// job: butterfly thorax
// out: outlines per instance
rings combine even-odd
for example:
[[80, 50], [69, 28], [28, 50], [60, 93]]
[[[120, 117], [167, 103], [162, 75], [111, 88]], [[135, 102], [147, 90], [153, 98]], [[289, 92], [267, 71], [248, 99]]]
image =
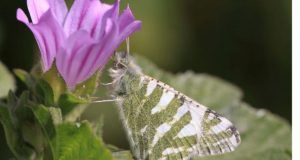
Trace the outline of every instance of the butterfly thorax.
[[116, 53], [115, 59], [114, 66], [110, 71], [110, 76], [112, 77], [113, 81], [112, 83], [113, 87], [113, 94], [116, 96], [122, 96], [130, 94], [140, 89], [140, 87], [139, 82], [142, 75], [141, 70], [133, 61], [133, 59], [127, 54], [123, 52], [119, 52], [121, 53]]

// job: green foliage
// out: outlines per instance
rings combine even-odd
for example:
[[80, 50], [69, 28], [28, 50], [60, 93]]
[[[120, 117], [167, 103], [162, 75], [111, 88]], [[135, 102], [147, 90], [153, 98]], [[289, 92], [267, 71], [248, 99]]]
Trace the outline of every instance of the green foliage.
[[[87, 159], [97, 159], [101, 160], [104, 159], [109, 160], [113, 158], [110, 152], [105, 146], [103, 142], [98, 137], [90, 126], [88, 122], [83, 122], [69, 123], [63, 121], [61, 111], [59, 108], [51, 107], [46, 107], [42, 105], [39, 105], [28, 102], [22, 102], [22, 99], [18, 99], [17, 102], [18, 106], [11, 106], [1, 105], [0, 110], [0, 118], [5, 130], [7, 142], [15, 156], [19, 159], [43, 159], [66, 160], [72, 159], [76, 160]], [[19, 113], [15, 113], [12, 109], [10, 112], [9, 108], [16, 108]], [[20, 113], [24, 114], [21, 117]], [[26, 115], [31, 115], [30, 117]], [[19, 116], [12, 116], [17, 115]]]
[[73, 109], [77, 107], [77, 105], [84, 104], [88, 103], [88, 101], [84, 99], [79, 98], [74, 95], [69, 93], [66, 93], [61, 95], [58, 101], [58, 105], [61, 106], [65, 106], [62, 109], [62, 114], [65, 115], [69, 114]]
[[132, 156], [130, 151], [116, 151], [118, 152], [114, 152], [112, 153], [114, 158], [118, 160], [134, 160]]
[[[87, 106], [88, 99], [79, 97], [73, 92], [64, 91], [53, 87], [54, 82], [49, 83], [50, 73], [55, 75], [54, 71], [50, 71], [41, 77], [37, 72], [31, 74], [19, 69], [14, 71], [18, 78], [25, 83], [28, 89], [18, 96], [11, 92], [6, 100], [6, 104], [0, 102], [0, 121], [3, 126], [9, 148], [17, 159], [40, 160], [38, 159], [49, 160], [67, 160], [72, 159], [76, 160], [89, 159], [94, 160], [99, 159], [112, 160], [113, 156], [102, 140], [98, 135], [101, 130], [101, 126], [95, 126], [95, 130], [90, 123], [86, 121], [77, 121]], [[79, 92], [85, 95], [96, 89], [91, 85], [87, 85], [89, 89]], [[57, 81], [54, 76], [51, 80]], [[96, 81], [94, 77], [93, 81]]]
[[15, 74], [26, 86], [30, 88], [30, 87], [34, 86], [35, 80], [30, 74], [25, 71], [21, 69], [15, 69], [13, 70]]
[[60, 154], [58, 159], [61, 160], [79, 160], [83, 159], [100, 160], [108, 160], [112, 159], [112, 154], [111, 156], [110, 151], [103, 146], [103, 142], [94, 135], [91, 128], [87, 122], [82, 122], [84, 123], [79, 123], [73, 124], [69, 123], [65, 123], [58, 126], [57, 129], [58, 134], [57, 139], [58, 145], [60, 146], [58, 152]]
[[84, 98], [88, 98], [93, 94], [95, 93], [96, 89], [98, 86], [99, 79], [100, 75], [100, 72], [96, 72], [92, 77], [82, 83], [81, 83], [77, 85], [75, 90], [74, 93], [77, 96]]
[[[63, 79], [60, 75], [55, 65], [52, 66], [50, 70], [45, 73], [42, 73], [41, 67], [42, 66], [38, 65], [31, 70], [31, 75], [38, 79], [41, 79], [47, 82], [51, 87], [53, 91], [55, 103], [59, 100], [60, 96], [66, 93], [70, 93], [68, 90], [66, 84]], [[82, 99], [89, 99], [90, 95], [94, 94], [98, 86], [100, 72], [95, 73], [95, 74], [85, 81], [77, 85], [75, 89], [70, 92], [76, 97]]]
[[34, 101], [38, 102], [47, 106], [61, 106], [62, 114], [65, 115], [72, 111], [74, 109], [80, 104], [86, 104], [90, 102], [89, 97], [95, 91], [98, 84], [97, 82], [100, 75], [97, 74], [93, 76], [85, 82], [79, 85], [84, 87], [79, 87], [71, 92], [66, 89], [66, 85], [59, 75], [54, 65], [49, 71], [44, 74], [42, 74], [39, 66], [35, 66], [32, 70], [30, 74], [23, 70], [19, 69], [15, 69], [14, 71], [16, 75], [22, 82], [26, 84], [32, 95], [34, 99]]
[[7, 105], [3, 104], [0, 103], [0, 120], [4, 129], [6, 139], [8, 146], [15, 156], [16, 158], [21, 159], [31, 159], [31, 154], [32, 156], [34, 152], [33, 149], [26, 145], [26, 144], [20, 132], [20, 128], [15, 125], [11, 113], [10, 113]]
[[16, 87], [15, 86], [15, 81], [13, 77], [8, 70], [2, 63], [0, 60], [0, 98], [6, 97], [9, 91], [9, 90], [13, 90], [14, 91]]
[[15, 69], [14, 72], [19, 79], [26, 85], [31, 92], [31, 93], [37, 102], [50, 106], [54, 104], [54, 94], [52, 86], [43, 79], [36, 78], [30, 74], [23, 70], [19, 69]]
[[32, 68], [31, 73], [32, 76], [37, 79], [46, 81], [51, 87], [52, 91], [54, 95], [53, 99], [56, 101], [59, 99], [60, 95], [66, 92], [67, 92], [67, 88], [65, 83], [64, 81], [59, 74], [57, 69], [55, 65], [52, 66], [50, 70], [49, 70], [45, 73], [43, 73], [40, 65], [37, 65]]

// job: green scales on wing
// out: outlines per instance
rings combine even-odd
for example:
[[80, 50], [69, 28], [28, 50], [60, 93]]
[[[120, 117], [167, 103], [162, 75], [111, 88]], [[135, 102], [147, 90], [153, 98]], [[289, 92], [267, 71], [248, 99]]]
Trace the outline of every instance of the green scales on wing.
[[169, 86], [164, 83], [143, 74], [140, 68], [136, 65], [128, 54], [124, 53], [116, 53], [116, 60], [114, 66], [110, 71], [111, 76], [113, 80], [112, 89], [113, 94], [117, 100], [119, 110], [122, 122], [126, 130], [129, 142], [135, 158], [139, 160], [186, 160], [194, 157], [198, 157], [210, 155], [221, 154], [232, 151], [240, 144], [240, 136], [238, 132], [231, 122], [214, 111], [198, 103]]

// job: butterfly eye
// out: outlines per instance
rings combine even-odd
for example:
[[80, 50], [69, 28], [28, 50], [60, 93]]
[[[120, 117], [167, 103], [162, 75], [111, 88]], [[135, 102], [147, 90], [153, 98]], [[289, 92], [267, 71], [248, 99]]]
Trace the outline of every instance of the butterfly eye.
[[120, 62], [118, 62], [113, 66], [117, 69], [122, 69], [127, 68], [126, 65]]
[[126, 59], [128, 55], [129, 54], [125, 52], [121, 52], [120, 55], [120, 56], [122, 59]]

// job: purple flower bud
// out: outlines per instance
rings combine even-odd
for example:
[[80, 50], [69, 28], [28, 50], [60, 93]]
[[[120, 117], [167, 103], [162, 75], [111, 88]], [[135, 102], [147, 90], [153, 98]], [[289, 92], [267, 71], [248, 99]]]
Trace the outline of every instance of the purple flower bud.
[[27, 4], [30, 15], [31, 23], [21, 8], [17, 10], [17, 19], [27, 25], [33, 33], [39, 47], [41, 54], [41, 58], [44, 72], [49, 71], [55, 58], [58, 70], [70, 89], [74, 89], [76, 85], [86, 80], [98, 70], [103, 68], [118, 46], [129, 36], [141, 28], [141, 22], [136, 20], [132, 14], [129, 7], [126, 8], [120, 16], [119, 13], [119, 6], [120, 0], [118, 0], [112, 5], [102, 3], [98, 0], [75, 0], [70, 10], [68, 10], [64, 0], [27, 0]]

